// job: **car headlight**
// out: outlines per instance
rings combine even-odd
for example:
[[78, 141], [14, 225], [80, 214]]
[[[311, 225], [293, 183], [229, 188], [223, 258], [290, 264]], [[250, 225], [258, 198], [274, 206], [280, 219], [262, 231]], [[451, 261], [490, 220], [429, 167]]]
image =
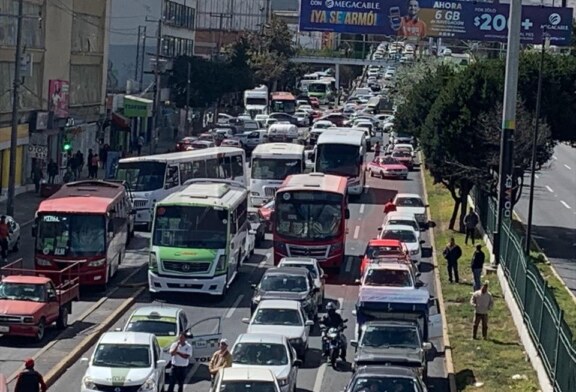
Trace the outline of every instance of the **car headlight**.
[[35, 322], [34, 317], [23, 317], [23, 323], [28, 324], [34, 324]]
[[296, 338], [292, 339], [289, 339], [290, 344], [295, 345], [299, 345], [303, 343], [303, 340], [300, 338]]
[[140, 392], [144, 392], [155, 391], [156, 389], [156, 383], [155, 379], [151, 376], [151, 377], [147, 379], [145, 383], [140, 387], [138, 391]]
[[216, 269], [217, 271], [221, 271], [225, 269], [226, 261], [226, 255], [220, 255], [217, 262]]
[[149, 255], [149, 270], [155, 271], [158, 267], [156, 254], [152, 252]]
[[257, 196], [255, 197], [260, 196], [259, 193], [260, 192], [251, 192], [251, 196]]
[[52, 264], [49, 260], [38, 258], [36, 260], [36, 264], [40, 265], [41, 266], [51, 266]]
[[86, 377], [83, 378], [83, 384], [86, 389], [95, 389], [96, 387], [94, 382], [91, 377], [86, 376]]
[[420, 251], [418, 250], [411, 250], [410, 253], [410, 255], [416, 255], [420, 253]]
[[280, 387], [282, 387], [288, 385], [288, 378], [278, 378], [277, 380]]
[[91, 267], [100, 267], [104, 265], [106, 261], [106, 259], [100, 259], [98, 260], [94, 260], [88, 263], [88, 266]]

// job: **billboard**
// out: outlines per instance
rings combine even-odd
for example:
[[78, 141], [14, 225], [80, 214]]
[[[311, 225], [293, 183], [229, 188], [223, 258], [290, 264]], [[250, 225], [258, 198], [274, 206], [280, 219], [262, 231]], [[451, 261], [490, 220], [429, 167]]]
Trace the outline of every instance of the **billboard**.
[[67, 118], [69, 114], [69, 82], [64, 80], [49, 80], [50, 111], [54, 113], [54, 118]]
[[[438, 37], [482, 41], [507, 41], [509, 5], [505, 4], [452, 1], [417, 0], [301, 0], [300, 31], [317, 31], [360, 34], [371, 34], [415, 38]], [[542, 43], [544, 28], [549, 35], [551, 44], [561, 46], [570, 45], [573, 15], [573, 8], [567, 8], [532, 6], [522, 6], [521, 43]]]

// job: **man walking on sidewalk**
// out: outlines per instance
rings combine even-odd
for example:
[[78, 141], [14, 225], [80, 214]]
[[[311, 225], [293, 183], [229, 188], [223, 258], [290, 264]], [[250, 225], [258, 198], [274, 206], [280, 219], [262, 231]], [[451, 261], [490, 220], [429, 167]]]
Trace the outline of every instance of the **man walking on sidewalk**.
[[449, 243], [443, 251], [443, 255], [447, 262], [447, 267], [450, 284], [454, 281], [459, 284], [458, 261], [462, 255], [462, 251], [460, 247], [456, 244], [454, 238], [451, 238]]
[[479, 222], [479, 218], [472, 207], [471, 207], [468, 214], [464, 217], [465, 235], [465, 245], [469, 244], [468, 243], [468, 239], [470, 238], [473, 246], [475, 242], [475, 234], [476, 228]]
[[0, 218], [0, 246], [1, 252], [0, 250], [1, 263], [7, 263], [8, 247], [8, 239], [10, 234], [8, 225], [6, 221], [6, 216], [2, 215]]
[[480, 244], [476, 246], [476, 250], [473, 255], [471, 263], [471, 268], [473, 275], [473, 287], [474, 291], [480, 290], [481, 286], [481, 275], [483, 270], [483, 266], [485, 261], [485, 255], [482, 250], [482, 246]]
[[475, 313], [473, 328], [473, 339], [477, 339], [477, 332], [479, 324], [482, 323], [482, 335], [485, 341], [487, 339], [488, 325], [488, 312], [492, 309], [493, 305], [493, 298], [491, 294], [488, 290], [489, 283], [485, 282], [480, 290], [474, 292], [471, 298], [470, 303], [474, 307]]

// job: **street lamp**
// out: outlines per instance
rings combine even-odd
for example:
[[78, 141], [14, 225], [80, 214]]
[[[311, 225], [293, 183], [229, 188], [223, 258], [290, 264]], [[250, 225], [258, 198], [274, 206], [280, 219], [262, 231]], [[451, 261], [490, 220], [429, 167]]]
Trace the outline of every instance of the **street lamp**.
[[539, 133], [542, 87], [543, 72], [545, 53], [550, 41], [550, 36], [544, 30], [543, 35], [543, 41], [540, 56], [536, 103], [535, 116], [535, 120], [532, 144], [531, 171], [531, 178], [529, 194], [528, 220], [527, 225], [527, 230], [525, 242], [525, 251], [528, 256], [531, 248], [532, 224], [535, 182], [535, 177], [537, 154], [537, 148]]

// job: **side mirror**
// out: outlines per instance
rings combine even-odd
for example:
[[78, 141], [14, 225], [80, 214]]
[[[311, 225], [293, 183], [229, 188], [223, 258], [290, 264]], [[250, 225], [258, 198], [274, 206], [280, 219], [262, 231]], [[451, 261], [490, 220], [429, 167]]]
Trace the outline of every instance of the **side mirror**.
[[420, 288], [424, 286], [424, 283], [422, 281], [418, 280], [417, 282], [416, 280], [415, 286], [416, 288]]
[[156, 361], [156, 366], [161, 368], [166, 366], [167, 365], [167, 361], [163, 359], [161, 359]]
[[37, 225], [33, 225], [31, 230], [32, 234], [32, 236], [34, 239], [37, 235]]
[[428, 208], [429, 208], [429, 204], [427, 204], [423, 207]]
[[377, 228], [378, 231], [382, 231], [383, 230], [381, 226]]
[[357, 348], [358, 346], [358, 341], [356, 340], [351, 340], [350, 343], [351, 346]]
[[257, 287], [257, 285], [255, 284], [251, 284], [251, 288], [255, 290]]
[[293, 364], [294, 364], [294, 366], [298, 367], [302, 366], [302, 361], [300, 359], [296, 359]]
[[84, 364], [88, 364], [89, 360], [89, 358], [85, 357], [84, 357], [80, 359], [80, 362]]
[[241, 319], [242, 323], [249, 324], [250, 319], [248, 318], [243, 318]]
[[419, 240], [421, 241], [418, 243], [423, 244], [427, 241], [423, 240]]
[[306, 320], [305, 322], [305, 326], [311, 327], [314, 326], [314, 321], [312, 320]]
[[416, 277], [420, 277], [421, 276], [421, 272], [417, 272], [415, 275]]
[[345, 211], [345, 219], [350, 219], [350, 210], [347, 208]]
[[428, 351], [432, 349], [432, 344], [429, 342], [425, 342], [422, 344], [422, 348], [424, 351]]

